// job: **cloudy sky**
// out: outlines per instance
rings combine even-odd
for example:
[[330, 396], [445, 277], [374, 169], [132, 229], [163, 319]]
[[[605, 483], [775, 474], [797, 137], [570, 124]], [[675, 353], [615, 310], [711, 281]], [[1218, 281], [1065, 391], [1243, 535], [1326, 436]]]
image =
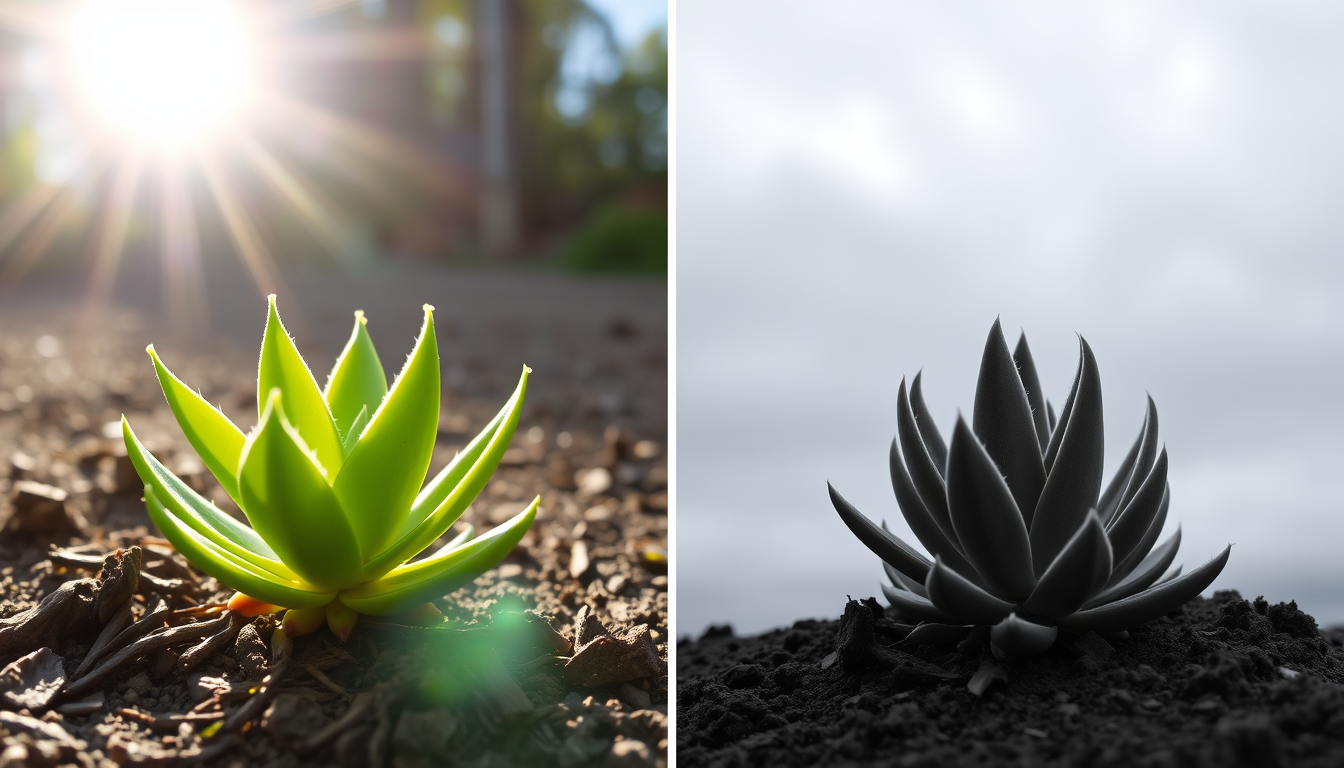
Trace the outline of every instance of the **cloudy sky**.
[[886, 464], [899, 380], [924, 369], [926, 399], [945, 434], [961, 408], [969, 415], [984, 338], [997, 315], [1011, 339], [1027, 330], [1048, 397], [1062, 403], [1073, 376], [1080, 332], [1096, 352], [1104, 385], [1108, 476], [1141, 426], [1145, 391], [1155, 398], [1171, 463], [1172, 508], [1167, 528], [1183, 525], [1181, 561], [1190, 569], [1233, 542], [1231, 562], [1214, 586], [1299, 603], [1327, 624], [1344, 624], [1344, 386], [1344, 9], [1334, 2], [923, 3], [683, 0], [677, 4], [677, 632], [694, 635], [711, 623], [730, 623], [743, 633], [841, 613], [845, 596], [879, 595], [880, 564], [843, 526], [825, 498], [828, 478], [864, 512], [908, 533], [891, 493]]

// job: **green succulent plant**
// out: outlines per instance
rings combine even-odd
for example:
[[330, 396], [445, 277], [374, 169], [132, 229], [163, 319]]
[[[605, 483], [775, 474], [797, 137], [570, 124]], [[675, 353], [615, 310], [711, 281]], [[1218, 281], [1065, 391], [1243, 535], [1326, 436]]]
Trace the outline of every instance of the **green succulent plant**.
[[[898, 433], [890, 449], [890, 472], [897, 503], [910, 527], [933, 560], [869, 520], [830, 486], [831, 503], [854, 534], [882, 559], [892, 584], [881, 587], [888, 600], [904, 617], [936, 625], [991, 626], [990, 644], [998, 658], [1019, 658], [1045, 652], [1060, 631], [1124, 632], [1179, 608], [1209, 586], [1226, 564], [1231, 547], [1183, 577], [1178, 567], [1168, 573], [1180, 543], [1180, 529], [1157, 545], [1170, 506], [1166, 447], [1159, 448], [1157, 411], [1150, 396], [1139, 436], [1104, 490], [1102, 397], [1099, 372], [1089, 344], [1080, 337], [1080, 360], [1073, 384], [1059, 417], [1042, 397], [1038, 375], [1024, 334], [1011, 354], [997, 319], [989, 334], [980, 369], [971, 424], [959, 415], [948, 442], [939, 433], [923, 400], [920, 375], [916, 375], [908, 392], [903, 378], [897, 394]], [[926, 633], [946, 637], [947, 631]]]
[[250, 528], [203, 498], [146, 450], [123, 415], [122, 429], [129, 456], [144, 484], [148, 513], [165, 537], [196, 566], [237, 592], [229, 607], [251, 614], [287, 608], [283, 626], [291, 636], [313, 631], [325, 622], [344, 640], [360, 614], [437, 616], [429, 601], [457, 589], [498, 563], [520, 540], [537, 514], [540, 498], [503, 525], [473, 540], [471, 527], [428, 556], [408, 563], [448, 530], [484, 487], [508, 446], [519, 419], [530, 370], [525, 366], [516, 390], [500, 412], [444, 469], [424, 484], [436, 438], [440, 400], [439, 360], [431, 306], [425, 305], [424, 325], [403, 369], [390, 388], [359, 311], [352, 334], [321, 389], [284, 328], [272, 294], [261, 350], [257, 385], [258, 423], [248, 435], [167, 369], [151, 345], [147, 349], [168, 403], [193, 448], [247, 518]]

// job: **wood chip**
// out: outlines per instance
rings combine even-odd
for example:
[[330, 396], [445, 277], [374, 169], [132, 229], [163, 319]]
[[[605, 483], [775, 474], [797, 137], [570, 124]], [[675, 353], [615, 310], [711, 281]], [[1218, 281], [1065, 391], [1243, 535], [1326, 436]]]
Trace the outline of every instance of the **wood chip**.
[[49, 648], [45, 647], [19, 658], [0, 670], [0, 700], [11, 709], [43, 710], [65, 682], [64, 660]]

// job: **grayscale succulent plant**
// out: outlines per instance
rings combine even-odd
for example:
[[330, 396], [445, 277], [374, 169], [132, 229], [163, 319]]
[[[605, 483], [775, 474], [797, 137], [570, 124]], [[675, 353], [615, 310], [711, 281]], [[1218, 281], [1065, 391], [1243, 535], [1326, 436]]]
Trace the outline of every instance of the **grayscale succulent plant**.
[[1090, 345], [1080, 337], [1080, 360], [1071, 390], [1058, 416], [1042, 396], [1038, 375], [1024, 334], [1011, 354], [997, 319], [989, 333], [980, 368], [971, 425], [959, 414], [948, 442], [939, 434], [923, 398], [919, 373], [908, 390], [903, 378], [897, 394], [897, 433], [890, 450], [891, 480], [900, 511], [932, 560], [858, 511], [831, 486], [829, 495], [838, 513], [856, 536], [882, 559], [891, 584], [882, 586], [886, 597], [902, 616], [928, 626], [922, 636], [950, 637], [950, 629], [989, 626], [990, 645], [997, 658], [1012, 659], [1040, 654], [1053, 645], [1060, 631], [1115, 633], [1129, 630], [1181, 607], [1208, 587], [1228, 562], [1230, 545], [1210, 561], [1183, 576], [1179, 566], [1169, 571], [1181, 540], [1180, 528], [1158, 545], [1170, 502], [1167, 452], [1158, 442], [1158, 414], [1150, 396], [1141, 433], [1103, 490], [1103, 424], [1101, 383]]

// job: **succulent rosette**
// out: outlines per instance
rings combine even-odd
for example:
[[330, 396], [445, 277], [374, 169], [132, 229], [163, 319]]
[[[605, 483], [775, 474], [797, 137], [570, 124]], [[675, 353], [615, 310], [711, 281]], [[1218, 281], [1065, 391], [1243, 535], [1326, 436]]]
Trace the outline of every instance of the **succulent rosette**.
[[284, 328], [272, 295], [260, 356], [257, 388], [258, 424], [247, 434], [168, 370], [151, 345], [147, 350], [166, 398], [187, 439], [251, 525], [245, 525], [196, 492], [147, 451], [123, 416], [123, 433], [129, 456], [145, 485], [145, 498], [150, 517], [166, 538], [197, 567], [237, 592], [229, 606], [251, 614], [288, 608], [283, 624], [291, 636], [313, 631], [325, 622], [344, 640], [360, 614], [437, 616], [430, 601], [448, 594], [497, 564], [520, 540], [537, 514], [540, 497], [508, 522], [473, 540], [471, 527], [427, 556], [408, 563], [447, 531], [482, 490], [506, 451], [519, 420], [530, 370], [525, 367], [516, 390], [497, 416], [445, 467], [425, 484], [436, 437], [440, 402], [439, 360], [431, 306], [426, 305], [423, 326], [404, 368], [390, 387], [359, 311], [352, 334], [321, 389]]
[[[1038, 375], [1024, 334], [1011, 354], [997, 319], [989, 334], [980, 369], [971, 424], [959, 415], [947, 442], [938, 431], [923, 398], [919, 374], [908, 389], [903, 379], [897, 394], [898, 431], [890, 450], [891, 482], [903, 516], [932, 559], [866, 518], [830, 486], [832, 504], [853, 533], [881, 559], [892, 583], [881, 588], [901, 616], [931, 625], [990, 626], [991, 649], [1001, 658], [1027, 657], [1046, 651], [1061, 631], [1111, 633], [1129, 630], [1179, 608], [1209, 586], [1226, 564], [1231, 547], [1185, 576], [1172, 566], [1181, 540], [1180, 528], [1159, 545], [1170, 502], [1167, 452], [1158, 441], [1158, 415], [1151, 397], [1141, 431], [1112, 479], [1103, 487], [1103, 425], [1101, 381], [1090, 345], [1080, 337], [1080, 359], [1072, 387], [1058, 417], [1042, 396]], [[925, 635], [949, 637], [942, 629]]]

